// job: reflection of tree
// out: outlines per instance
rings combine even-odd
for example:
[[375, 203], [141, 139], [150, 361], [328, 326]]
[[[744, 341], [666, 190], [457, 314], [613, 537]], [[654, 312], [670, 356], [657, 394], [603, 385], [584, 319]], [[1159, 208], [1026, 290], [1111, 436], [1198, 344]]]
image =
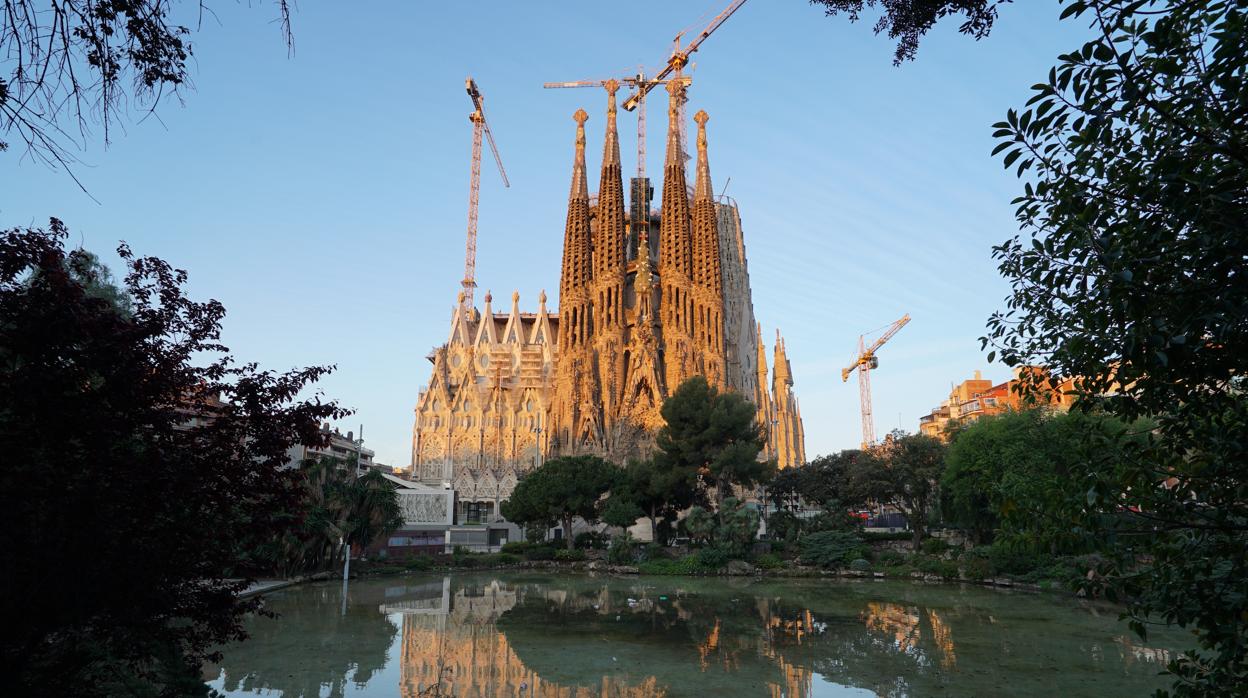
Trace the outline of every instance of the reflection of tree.
[[281, 615], [277, 618], [254, 617], [246, 627], [251, 636], [243, 645], [225, 648], [222, 664], [222, 689], [232, 692], [270, 690], [282, 698], [318, 698], [328, 685], [330, 698], [343, 697], [348, 679], [361, 686], [386, 665], [388, 650], [394, 641], [398, 629], [379, 611], [372, 599], [357, 599], [354, 592], [344, 617], [341, 612], [341, 591], [336, 585], [322, 585], [317, 588], [306, 587], [295, 590], [287, 597], [298, 603], [283, 603], [283, 596], [275, 597], [271, 607]]
[[[1113, 675], [1114, 691], [1143, 694], [1157, 687], [1155, 662], [1165, 660], [1165, 650], [1130, 645], [1106, 630], [1103, 621], [1045, 597], [903, 584], [695, 579], [637, 579], [484, 574], [468, 576], [353, 585], [347, 618], [339, 619], [337, 586], [305, 587], [273, 599], [281, 620], [256, 619], [251, 626], [255, 638], [234, 652], [226, 648], [223, 688], [230, 691], [271, 689], [285, 698], [343, 693], [347, 680], [363, 683], [381, 667], [393, 642], [401, 643], [389, 660], [401, 662], [398, 695], [415, 698], [435, 684], [451, 696], [519, 696], [525, 698], [658, 698], [669, 695], [737, 695], [808, 698], [826, 681], [887, 697], [930, 695], [1101, 695], [1092, 677]], [[374, 681], [368, 688], [389, 695], [397, 688]], [[402, 614], [400, 637], [385, 614]]]

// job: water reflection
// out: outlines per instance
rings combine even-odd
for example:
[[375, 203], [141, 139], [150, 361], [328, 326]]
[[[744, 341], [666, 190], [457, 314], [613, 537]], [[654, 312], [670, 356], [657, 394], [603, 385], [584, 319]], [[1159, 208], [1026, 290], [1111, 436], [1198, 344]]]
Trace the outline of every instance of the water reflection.
[[1095, 615], [1065, 599], [968, 589], [883, 583], [552, 577], [533, 574], [420, 578], [405, 583], [363, 582], [352, 586], [346, 615], [339, 614], [339, 590], [328, 585], [295, 588], [270, 597], [280, 620], [257, 618], [250, 623], [252, 641], [226, 649], [222, 666], [208, 668], [214, 688], [237, 695], [267, 691], [284, 698], [361, 695], [575, 698], [733, 695], [802, 698], [822, 696], [1037, 695], [1138, 696], [1164, 684], [1155, 674], [1170, 655], [1163, 638], [1146, 647], [1124, 633], [1111, 614]]

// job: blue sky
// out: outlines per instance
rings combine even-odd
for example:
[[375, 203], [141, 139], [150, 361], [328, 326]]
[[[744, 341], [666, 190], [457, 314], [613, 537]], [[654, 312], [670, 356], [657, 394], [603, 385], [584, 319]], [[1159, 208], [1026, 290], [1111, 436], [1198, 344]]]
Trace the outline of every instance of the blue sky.
[[[625, 3], [368, 3], [301, 3], [294, 18], [296, 53], [288, 58], [270, 3], [220, 3], [195, 39], [194, 89], [165, 105], [158, 118], [127, 124], [108, 149], [92, 141], [77, 173], [96, 201], [81, 193], [69, 178], [11, 152], [0, 156], [0, 227], [43, 225], [50, 215], [64, 219], [79, 242], [114, 264], [118, 240], [189, 270], [191, 295], [216, 298], [226, 305], [225, 340], [237, 356], [276, 369], [313, 364], [338, 364], [319, 389], [359, 412], [339, 425], [345, 430], [362, 424], [381, 462], [407, 465], [413, 403], [430, 370], [424, 356], [445, 338], [462, 270], [471, 132], [464, 77], [477, 78], [512, 187], [505, 190], [487, 154], [483, 165], [477, 279], [505, 310], [514, 288], [529, 311], [544, 287], [555, 305], [576, 108], [586, 108], [592, 187], [600, 156], [605, 96], [600, 90], [542, 90], [542, 82], [612, 77], [663, 63], [677, 30], [697, 31], [727, 0], [635, 1]], [[991, 247], [1016, 232], [1010, 202], [1021, 185], [991, 157], [990, 124], [1024, 101], [1059, 53], [1076, 47], [1086, 33], [1081, 25], [1058, 22], [1055, 1], [1008, 5], [991, 37], [978, 43], [956, 33], [956, 21], [937, 28], [923, 43], [916, 62], [892, 67], [892, 42], [869, 31], [874, 17], [855, 25], [797, 0], [752, 0], [696, 53], [689, 113], [706, 109], [713, 182], [740, 203], [756, 310], [768, 341], [783, 330], [803, 410], [809, 456], [857, 446], [860, 436], [857, 385], [839, 380], [862, 332], [880, 328], [908, 311], [914, 319], [882, 350], [873, 381], [877, 430], [917, 429], [917, 420], [977, 368], [996, 380], [1008, 377], [1008, 369], [987, 363], [976, 339], [1008, 290], [991, 259]], [[651, 105], [649, 172], [662, 164], [665, 93]], [[635, 167], [635, 122], [625, 114], [620, 127], [626, 171]]]

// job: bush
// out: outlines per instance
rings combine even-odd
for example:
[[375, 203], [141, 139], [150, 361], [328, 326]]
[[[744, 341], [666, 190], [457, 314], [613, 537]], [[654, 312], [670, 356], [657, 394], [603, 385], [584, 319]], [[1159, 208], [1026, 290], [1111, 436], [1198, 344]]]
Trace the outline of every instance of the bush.
[[677, 560], [667, 559], [648, 560], [639, 565], [639, 572], [643, 574], [676, 576], [704, 574], [711, 570], [707, 570], [700, 562], [700, 554], [686, 556]]
[[885, 532], [874, 532], [864, 531], [859, 534], [863, 540], [871, 542], [902, 541], [910, 541], [914, 535], [909, 531]]
[[586, 531], [576, 535], [574, 541], [575, 548], [584, 550], [589, 549], [602, 550], [607, 548], [608, 542], [608, 537], [604, 533], [596, 531]]
[[607, 552], [607, 558], [610, 563], [622, 565], [633, 564], [636, 560], [636, 541], [626, 531], [623, 535], [617, 536], [612, 539]]
[[986, 548], [982, 547], [977, 547], [963, 553], [960, 558], [963, 573], [969, 578], [977, 580], [987, 579], [994, 576], [994, 570]]
[[413, 571], [426, 571], [432, 568], [434, 564], [433, 557], [426, 555], [415, 555], [404, 559], [403, 564], [405, 569]]
[[957, 562], [942, 559], [937, 557], [920, 556], [916, 564], [917, 569], [925, 574], [936, 575], [948, 579], [955, 579], [959, 577], [959, 568]]
[[509, 542], [503, 545], [500, 550], [501, 552], [506, 553], [520, 555], [524, 555], [536, 545], [526, 541], [515, 541], [513, 542]]
[[921, 542], [921, 550], [924, 554], [931, 555], [942, 555], [952, 547], [944, 540], [939, 538], [927, 538]]
[[554, 560], [561, 562], [570, 562], [583, 561], [587, 558], [584, 550], [577, 550], [559, 549], [554, 552], [553, 556]]
[[829, 531], [806, 535], [801, 542], [801, 558], [804, 563], [811, 564], [826, 568], [840, 568], [849, 564], [852, 560], [867, 557], [869, 550], [859, 535], [855, 533], [835, 531]]
[[720, 545], [712, 545], [704, 548], [697, 552], [698, 562], [705, 568], [716, 570], [724, 566], [733, 556], [730, 550]]
[[523, 558], [519, 555], [513, 553], [503, 552], [499, 552], [495, 557], [496, 564], [505, 565], [513, 565], [519, 563]]
[[871, 567], [871, 563], [867, 560], [862, 558], [858, 558], [851, 561], [849, 566], [851, 570], [862, 572], [870, 571]]
[[761, 569], [771, 570], [783, 568], [783, 560], [777, 555], [773, 553], [766, 553], [758, 556], [755, 560], [755, 565]]
[[894, 566], [906, 564], [910, 559], [911, 555], [894, 550], [888, 549], [879, 552], [874, 556], [877, 564], [883, 566]]
[[667, 550], [662, 545], [652, 542], [647, 544], [642, 548], [641, 555], [641, 560], [653, 560], [668, 558]]
[[532, 561], [547, 561], [555, 559], [556, 550], [553, 546], [547, 545], [534, 545], [527, 549], [524, 555], [525, 559]]
[[1047, 554], [1030, 552], [1000, 543], [995, 543], [988, 547], [988, 554], [995, 575], [1003, 574], [1017, 577], [1021, 577], [1034, 572], [1039, 569], [1053, 564], [1054, 558]]

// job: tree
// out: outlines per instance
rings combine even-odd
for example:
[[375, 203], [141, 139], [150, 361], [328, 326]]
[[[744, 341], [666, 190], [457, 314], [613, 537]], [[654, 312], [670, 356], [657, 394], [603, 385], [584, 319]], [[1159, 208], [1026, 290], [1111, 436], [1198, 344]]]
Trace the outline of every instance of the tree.
[[364, 547], [401, 526], [403, 519], [394, 487], [376, 469], [357, 476], [355, 454], [345, 464], [331, 458], [311, 459], [301, 465], [305, 507], [302, 531], [284, 561], [291, 572], [337, 566], [345, 544], [357, 544]]
[[[193, 56], [190, 25], [198, 25], [208, 7], [203, 3], [185, 3], [160, 0], [61, 0], [47, 5], [30, 0], [5, 0], [0, 27], [0, 51], [12, 64], [7, 76], [0, 74], [0, 134], [16, 133], [29, 155], [52, 165], [69, 165], [73, 160], [71, 148], [82, 147], [94, 122], [102, 124], [105, 144], [111, 138], [112, 126], [133, 105], [151, 114], [167, 95], [179, 96], [179, 91], [191, 82], [186, 63]], [[289, 0], [274, 0], [288, 49], [292, 49]], [[6, 150], [9, 144], [0, 138], [0, 151]]]
[[[994, 249], [1001, 273], [1014, 285], [1005, 311], [991, 316], [984, 342], [1009, 365], [1045, 365], [1074, 380], [1077, 410], [1103, 410], [1131, 424], [1141, 416], [1156, 418], [1158, 428], [1141, 443], [1107, 443], [1104, 434], [1093, 438], [1123, 459], [1092, 458], [1075, 476], [1087, 490], [1080, 525], [1104, 542], [1114, 561], [1089, 584], [1129, 603], [1133, 629], [1142, 634], [1150, 619], [1192, 628], [1201, 647], [1170, 662], [1176, 695], [1229, 695], [1248, 675], [1248, 572], [1242, 562], [1248, 518], [1248, 408], [1243, 393], [1248, 360], [1248, 240], [1242, 230], [1248, 200], [1248, 91], [1244, 85], [1248, 47], [1243, 0], [1061, 0], [1064, 18], [1088, 22], [1096, 37], [1060, 59], [1021, 112], [1011, 110], [995, 128], [1002, 163], [1028, 179], [1016, 204], [1022, 234]], [[913, 10], [934, 4], [931, 0], [882, 0], [891, 22], [922, 30]], [[851, 10], [863, 3], [831, 0], [831, 5]], [[956, 2], [936, 0], [935, 6], [956, 7]], [[1035, 381], [1028, 389], [1054, 389]]]
[[[1084, 464], [1094, 459], [1119, 460], [1122, 453], [1089, 452], [1093, 443], [1098, 451], [1116, 443], [1120, 434], [1128, 433], [1128, 427], [1113, 417], [1076, 412], [1055, 414], [1043, 408], [984, 417], [964, 427], [947, 450], [946, 468], [940, 482], [944, 514], [956, 524], [968, 529], [977, 543], [987, 543], [997, 532], [1009, 544], [1036, 552], [1065, 553], [1085, 552], [1092, 542], [1078, 526], [1071, 525], [1071, 514], [1086, 506], [1084, 486], [1076, 475]], [[1147, 422], [1131, 426], [1132, 434], [1148, 430]]]
[[294, 397], [330, 369], [317, 367], [276, 374], [235, 362], [219, 340], [224, 309], [217, 301], [197, 302], [182, 295], [186, 274], [155, 258], [135, 257], [124, 244], [118, 251], [128, 267], [122, 292], [129, 300], [128, 312], [91, 288], [105, 281], [82, 251], [65, 252], [66, 227], [54, 218], [49, 228], [0, 231], [0, 436], [7, 445], [0, 481], [0, 586], [0, 692], [6, 694], [103, 695], [144, 683], [172, 694], [202, 683], [196, 676], [200, 662], [216, 656], [215, 646], [244, 637], [239, 620], [258, 605], [236, 596], [249, 583], [246, 551], [255, 540], [273, 540], [289, 529], [300, 502], [296, 472], [285, 468], [287, 448], [296, 443], [320, 444], [320, 420], [344, 416], [344, 411], [317, 398], [298, 403]]
[[940, 20], [949, 16], [960, 15], [965, 18], [960, 28], [961, 32], [978, 39], [988, 35], [997, 17], [997, 6], [1012, 0], [877, 0], [811, 0], [811, 4], [823, 6], [827, 15], [834, 16], [843, 13], [852, 21], [857, 21], [864, 9], [882, 6], [883, 13], [875, 26], [875, 33], [887, 33], [890, 38], [899, 41], [894, 56], [895, 65], [914, 58], [921, 38]]
[[696, 376], [683, 382], [661, 407], [661, 414], [666, 422], [657, 435], [657, 444], [661, 452], [660, 457], [669, 468], [697, 472], [714, 494], [717, 505], [730, 495], [732, 485], [750, 487], [767, 482], [775, 475], [775, 462], [759, 462], [758, 455], [766, 444], [763, 428], [755, 423], [756, 407], [736, 392], [720, 392], [707, 384], [705, 378]]
[[502, 513], [509, 520], [521, 525], [536, 523], [549, 525], [558, 522], [562, 524], [567, 547], [573, 550], [572, 521], [577, 516], [591, 524], [597, 520], [604, 505], [603, 496], [621, 481], [623, 473], [619, 467], [596, 456], [568, 456], [551, 459], [528, 474], [518, 483], [510, 499], [502, 504]]
[[900, 430], [894, 430], [875, 454], [879, 461], [861, 459], [855, 462], [851, 471], [851, 477], [859, 491], [878, 502], [895, 506], [906, 511], [913, 531], [912, 546], [917, 551], [926, 532], [929, 514], [938, 497], [938, 485], [945, 466], [945, 447], [937, 439], [919, 434], [907, 434]]
[[[997, 153], [1026, 180], [1015, 211], [1022, 233], [994, 249], [1001, 274], [1013, 285], [1004, 310], [991, 316], [984, 341], [1008, 366], [1047, 364], [1055, 374], [1073, 378], [1077, 410], [1103, 410], [1127, 422], [1151, 416], [1158, 427], [1139, 443], [1114, 443], [1125, 459], [1093, 458], [1074, 475], [1087, 495], [1079, 524], [1105, 543], [1113, 559], [1089, 585], [1127, 602], [1137, 633], [1153, 620], [1192, 629], [1201, 647], [1171, 661], [1175, 695], [1231, 695], [1248, 677], [1248, 571], [1242, 559], [1248, 536], [1248, 410], [1243, 381], [1248, 372], [1248, 240], [1243, 231], [1248, 201], [1248, 34], [1248, 6], [1242, 1], [1068, 1], [1064, 15], [1089, 21], [1096, 36], [1060, 59], [1021, 112], [1011, 110], [996, 127]], [[1028, 389], [1050, 388], [1037, 379]]]
[[[640, 517], [645, 516], [649, 520], [654, 540], [658, 541], [660, 524], [697, 501], [697, 483], [696, 470], [671, 465], [671, 460], [660, 453], [646, 459], [630, 461], [625, 467], [623, 479], [612, 490], [610, 507], [614, 513], [611, 521], [604, 516], [604, 520], [613, 525], [630, 526]], [[631, 512], [636, 512], [627, 523], [621, 523]]]

